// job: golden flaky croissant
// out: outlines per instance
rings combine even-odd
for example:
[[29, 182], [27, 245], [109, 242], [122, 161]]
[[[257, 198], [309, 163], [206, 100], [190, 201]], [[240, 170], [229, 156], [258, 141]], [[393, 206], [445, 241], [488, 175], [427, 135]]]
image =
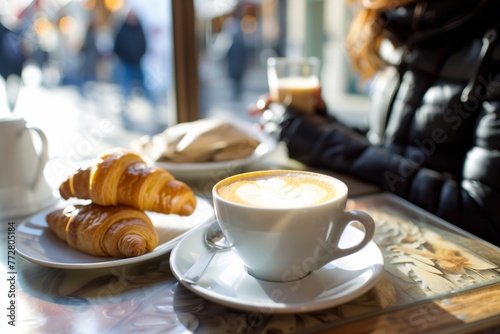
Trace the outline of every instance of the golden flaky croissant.
[[147, 165], [141, 157], [133, 152], [119, 148], [104, 153], [93, 166], [78, 169], [75, 173], [62, 183], [59, 189], [61, 196], [65, 199], [72, 197], [91, 200], [95, 203], [106, 206], [111, 205], [126, 205], [141, 210], [152, 211], [167, 214], [175, 214], [186, 216], [194, 212], [196, 205], [196, 198], [192, 190], [184, 183], [176, 179], [167, 171], [158, 167]]
[[158, 235], [149, 217], [142, 211], [123, 206], [102, 206], [93, 203], [86, 205], [72, 205], [50, 212], [46, 218], [49, 226], [57, 235], [61, 239], [74, 248], [91, 255], [103, 257], [108, 256], [122, 258], [138, 256], [151, 251], [158, 246]]

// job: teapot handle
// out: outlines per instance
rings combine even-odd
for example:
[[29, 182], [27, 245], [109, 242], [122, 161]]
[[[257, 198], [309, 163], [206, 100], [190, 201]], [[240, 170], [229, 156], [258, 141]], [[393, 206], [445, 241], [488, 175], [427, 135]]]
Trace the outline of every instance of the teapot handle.
[[33, 131], [37, 133], [41, 141], [41, 151], [38, 157], [38, 162], [34, 180], [31, 185], [31, 189], [35, 189], [43, 178], [44, 169], [48, 159], [48, 142], [46, 136], [42, 130], [37, 127], [32, 126], [28, 126], [28, 129]]

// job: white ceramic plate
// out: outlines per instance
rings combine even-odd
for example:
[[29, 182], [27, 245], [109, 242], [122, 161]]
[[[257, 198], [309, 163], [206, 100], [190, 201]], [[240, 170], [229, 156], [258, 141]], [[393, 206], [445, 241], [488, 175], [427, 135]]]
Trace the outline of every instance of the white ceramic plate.
[[29, 261], [45, 266], [58, 268], [83, 269], [111, 267], [143, 261], [169, 252], [186, 233], [197, 226], [213, 219], [214, 215], [212, 206], [204, 199], [197, 197], [197, 207], [194, 213], [189, 216], [168, 215], [151, 212], [147, 212], [153, 223], [159, 235], [159, 245], [151, 252], [136, 257], [121, 259], [109, 257], [102, 258], [89, 255], [72, 248], [56, 236], [49, 228], [45, 216], [56, 208], [52, 208], [40, 212], [16, 226], [16, 249], [18, 254]]
[[254, 137], [261, 142], [260, 144], [255, 150], [252, 155], [246, 158], [227, 161], [213, 162], [185, 163], [159, 162], [153, 163], [157, 166], [167, 170], [178, 179], [191, 179], [210, 176], [220, 176], [218, 175], [229, 176], [241, 172], [242, 168], [246, 165], [257, 161], [265, 157], [274, 151], [277, 146], [276, 140], [264, 132], [256, 130], [253, 124], [246, 123], [241, 121], [232, 120], [232, 122], [247, 134]]
[[[366, 247], [356, 253], [334, 261], [303, 279], [294, 282], [280, 283], [269, 282], [256, 279], [247, 273], [241, 261], [234, 252], [230, 250], [218, 252], [204, 274], [195, 285], [180, 281], [189, 290], [207, 299], [220, 304], [238, 309], [263, 313], [287, 313], [310, 312], [336, 306], [349, 301], [366, 292], [374, 286], [383, 272], [384, 262], [381, 251], [374, 242], [370, 242]], [[192, 266], [202, 253], [208, 250], [203, 239], [205, 226], [200, 226], [187, 234], [173, 249], [170, 258], [170, 266], [178, 280]], [[341, 239], [341, 245], [351, 244], [362, 238], [363, 233], [354, 227], [348, 227]]]

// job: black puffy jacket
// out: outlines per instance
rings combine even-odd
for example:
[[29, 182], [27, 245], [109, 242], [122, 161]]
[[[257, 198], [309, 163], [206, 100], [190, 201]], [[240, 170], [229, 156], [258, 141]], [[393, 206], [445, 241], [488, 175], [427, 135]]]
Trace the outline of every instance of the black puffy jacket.
[[[481, 14], [461, 26], [442, 33], [433, 33], [405, 45], [405, 52], [397, 66], [386, 68], [375, 80], [372, 93], [373, 107], [370, 116], [370, 128], [363, 132], [347, 127], [333, 118], [317, 115], [305, 115], [289, 109], [281, 126], [281, 138], [287, 145], [290, 157], [310, 165], [348, 173], [379, 186], [382, 190], [394, 193], [432, 213], [496, 245], [500, 245], [500, 42], [500, 30], [495, 26], [500, 19], [500, 5], [493, 5], [488, 15]], [[404, 15], [399, 17], [398, 24], [404, 23]]]

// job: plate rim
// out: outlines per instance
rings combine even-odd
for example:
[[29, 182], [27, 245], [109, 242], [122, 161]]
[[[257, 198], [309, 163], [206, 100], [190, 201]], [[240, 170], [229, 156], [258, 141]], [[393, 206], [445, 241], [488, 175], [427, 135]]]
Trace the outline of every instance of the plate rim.
[[[96, 262], [74, 263], [70, 263], [51, 261], [36, 258], [29, 255], [21, 249], [19, 248], [22, 243], [16, 243], [16, 253], [24, 259], [30, 262], [46, 267], [64, 269], [92, 269], [109, 268], [124, 265], [132, 264], [144, 261], [166, 254], [174, 248], [180, 240], [193, 230], [201, 226], [214, 219], [214, 213], [212, 208], [212, 213], [211, 217], [206, 220], [201, 221], [191, 228], [173, 238], [157, 246], [153, 251], [134, 257], [127, 258], [95, 257], [97, 261]], [[19, 227], [29, 222], [34, 217], [45, 214], [56, 209], [53, 207], [38, 212], [18, 223], [16, 227], [16, 238], [19, 238], [19, 232]], [[197, 201], [203, 201], [210, 209], [211, 207], [209, 201], [199, 196], [196, 196]], [[62, 244], [64, 247], [71, 247], [68, 245]], [[92, 256], [90, 254], [85, 255]]]
[[[371, 267], [373, 269], [369, 278], [354, 291], [345, 295], [338, 297], [331, 297], [325, 300], [320, 300], [315, 303], [313, 298], [309, 304], [296, 302], [292, 303], [263, 302], [258, 305], [254, 302], [246, 303], [239, 298], [231, 297], [218, 293], [215, 291], [196, 284], [192, 284], [185, 282], [180, 279], [182, 272], [177, 266], [179, 257], [176, 255], [184, 245], [198, 234], [202, 236], [205, 225], [201, 225], [188, 232], [185, 237], [175, 245], [171, 253], [169, 262], [171, 270], [178, 281], [187, 289], [192, 292], [217, 304], [245, 311], [257, 311], [261, 313], [279, 314], [312, 312], [340, 305], [356, 298], [370, 290], [382, 277], [384, 270], [384, 257], [378, 245], [372, 240], [359, 252], [371, 250], [376, 250], [376, 259]], [[369, 271], [362, 272], [357, 278]], [[200, 244], [202, 239], [198, 237]], [[266, 281], [258, 281], [262, 283]]]

